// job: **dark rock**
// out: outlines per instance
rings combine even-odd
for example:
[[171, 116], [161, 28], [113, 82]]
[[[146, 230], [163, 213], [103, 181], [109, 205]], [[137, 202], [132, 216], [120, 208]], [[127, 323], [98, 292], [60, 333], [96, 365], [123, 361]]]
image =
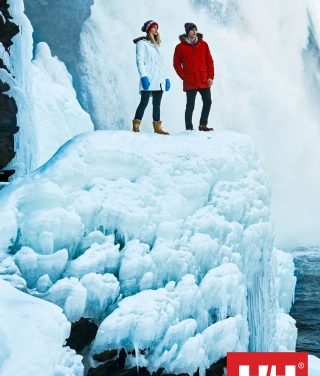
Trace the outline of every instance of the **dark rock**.
[[4, 60], [0, 58], [0, 69], [4, 69], [9, 73], [10, 73], [8, 68], [6, 66], [3, 61]]
[[[3, 170], [5, 171], [0, 171], [0, 181], [1, 183], [6, 182], [8, 182], [9, 177], [16, 171], [14, 170]], [[0, 188], [0, 189], [4, 187], [3, 186], [1, 187]]]
[[3, 45], [6, 51], [9, 52], [9, 47], [13, 44], [12, 39], [15, 35], [19, 33], [19, 28], [16, 24], [12, 22], [12, 18], [9, 12], [9, 5], [6, 0], [0, 0], [0, 11], [4, 17], [5, 19], [5, 23], [2, 17], [0, 17], [0, 41]]
[[[2, 170], [13, 158], [15, 154], [14, 147], [14, 138], [13, 134], [6, 133], [4, 132], [0, 132], [0, 170]], [[3, 175], [4, 177], [8, 177], [7, 175]], [[5, 181], [7, 180], [3, 180], [1, 181]]]
[[9, 90], [9, 84], [5, 83], [0, 80], [0, 132], [8, 132], [12, 134], [16, 133], [19, 129], [17, 126], [17, 113], [18, 109], [15, 100], [4, 92]]
[[3, 93], [9, 90], [10, 88], [10, 86], [6, 83], [0, 80], [0, 93]]
[[[107, 375], [118, 376], [190, 376], [185, 373], [177, 375], [164, 373], [163, 369], [159, 369], [156, 373], [151, 374], [145, 367], [133, 368], [128, 369], [124, 368], [125, 364], [126, 352], [122, 349], [120, 353], [118, 358], [114, 358], [114, 356], [117, 352], [115, 351], [106, 351], [98, 355], [93, 355], [95, 360], [104, 362], [104, 363], [95, 368], [90, 368], [88, 372], [88, 376], [103, 376]], [[211, 366], [206, 372], [206, 376], [222, 376], [224, 373], [224, 367], [226, 367], [226, 358], [223, 358]], [[199, 376], [198, 370], [193, 376]], [[113, 357], [111, 360], [111, 355], [113, 355]]]
[[99, 362], [104, 362], [108, 361], [113, 360], [117, 357], [118, 353], [118, 351], [116, 350], [107, 350], [100, 354], [95, 355], [94, 354], [93, 359]]
[[80, 353], [87, 346], [91, 344], [96, 335], [98, 327], [88, 319], [82, 317], [78, 322], [72, 323], [70, 336], [65, 344], [67, 345], [78, 353]]
[[221, 359], [210, 367], [207, 371], [206, 374], [206, 376], [222, 376], [224, 373], [224, 369], [226, 366], [227, 357]]
[[[6, 93], [10, 88], [8, 84], [0, 80], [0, 172], [1, 170], [0, 179], [2, 181], [6, 181], [13, 172], [6, 171], [2, 171], [15, 156], [14, 135], [20, 129], [17, 125], [17, 113], [18, 109], [15, 100]], [[3, 17], [0, 17], [0, 41], [8, 53], [9, 51], [9, 47], [13, 44], [12, 39], [19, 31], [19, 27], [11, 21], [12, 18], [9, 12], [9, 3], [5, 0], [0, 0], [0, 11]], [[9, 73], [9, 69], [5, 65], [2, 59], [0, 59], [0, 68], [4, 69]]]
[[[9, 84], [2, 82], [0, 79], [0, 170], [2, 170], [13, 158], [15, 154], [14, 147], [14, 134], [20, 129], [17, 125], [17, 112], [18, 110], [14, 99], [6, 94], [5, 93], [9, 88]], [[2, 175], [2, 179], [7, 176], [8, 175]]]

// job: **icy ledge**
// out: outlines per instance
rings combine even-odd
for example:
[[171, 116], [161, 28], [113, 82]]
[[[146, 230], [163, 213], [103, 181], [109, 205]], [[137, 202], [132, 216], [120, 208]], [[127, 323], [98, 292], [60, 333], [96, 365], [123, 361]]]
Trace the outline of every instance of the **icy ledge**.
[[293, 297], [295, 282], [292, 256], [273, 248], [273, 227], [270, 221], [270, 192], [266, 176], [252, 142], [247, 136], [227, 131], [204, 134], [196, 132], [167, 137], [118, 131], [98, 131], [77, 136], [63, 146], [49, 162], [23, 179], [18, 179], [0, 192], [0, 249], [2, 253], [0, 269], [3, 278], [22, 290], [57, 304], [62, 307], [70, 322], [84, 316], [101, 324], [89, 355], [113, 349], [125, 349], [127, 353], [126, 366], [145, 366], [151, 371], [163, 367], [167, 372], [192, 374], [199, 368], [202, 376], [208, 366], [226, 355], [226, 351], [275, 351], [294, 350], [297, 334], [294, 321], [288, 314]]
[[82, 357], [69, 348], [63, 346], [65, 339], [69, 336], [70, 330], [70, 324], [66, 319], [60, 308], [52, 304], [25, 294], [12, 287], [9, 283], [0, 280], [0, 374], [8, 376], [32, 376], [36, 375], [47, 376], [79, 376], [83, 375], [83, 366], [81, 362]]

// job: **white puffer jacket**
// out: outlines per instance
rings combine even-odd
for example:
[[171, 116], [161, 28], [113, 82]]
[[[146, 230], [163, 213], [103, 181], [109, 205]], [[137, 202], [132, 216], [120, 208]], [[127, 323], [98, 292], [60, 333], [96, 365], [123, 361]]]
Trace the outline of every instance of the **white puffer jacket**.
[[[139, 72], [140, 78], [146, 76], [149, 78], [150, 84], [149, 91], [158, 90], [165, 90], [165, 79], [166, 79], [163, 67], [163, 61], [160, 49], [160, 47], [147, 40], [146, 38], [139, 38], [134, 41], [136, 44], [136, 59], [137, 67]], [[139, 91], [144, 90], [142, 86], [141, 79], [140, 82]]]

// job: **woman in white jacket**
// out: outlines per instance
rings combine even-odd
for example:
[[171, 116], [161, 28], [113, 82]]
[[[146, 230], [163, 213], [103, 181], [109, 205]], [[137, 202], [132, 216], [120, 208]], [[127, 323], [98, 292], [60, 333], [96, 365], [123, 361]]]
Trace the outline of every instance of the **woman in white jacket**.
[[168, 133], [162, 129], [162, 123], [160, 119], [160, 107], [163, 91], [168, 91], [170, 88], [170, 80], [164, 76], [162, 59], [160, 48], [160, 44], [161, 42], [157, 22], [150, 20], [143, 25], [141, 30], [147, 33], [147, 36], [141, 37], [134, 40], [136, 47], [136, 61], [138, 70], [140, 77], [140, 89], [141, 99], [136, 111], [133, 121], [133, 132], [140, 132], [140, 126], [144, 113], [149, 101], [150, 95], [152, 95], [153, 113], [153, 125], [155, 133], [167, 135]]

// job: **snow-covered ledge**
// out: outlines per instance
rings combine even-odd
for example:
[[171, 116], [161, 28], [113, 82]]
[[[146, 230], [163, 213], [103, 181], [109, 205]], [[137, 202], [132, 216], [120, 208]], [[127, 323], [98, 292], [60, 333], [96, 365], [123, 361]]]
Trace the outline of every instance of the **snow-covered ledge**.
[[297, 333], [294, 321], [288, 314], [293, 297], [295, 281], [292, 256], [273, 248], [273, 228], [270, 218], [270, 191], [266, 176], [251, 139], [238, 133], [223, 131], [206, 134], [195, 132], [166, 137], [143, 133], [137, 134], [124, 131], [95, 131], [77, 136], [64, 145], [49, 162], [23, 179], [19, 178], [0, 192], [0, 217], [3, 223], [0, 229], [0, 249], [2, 253], [2, 277], [25, 291], [60, 305], [71, 322], [86, 316], [101, 324], [90, 354], [123, 348], [130, 352], [126, 359], [128, 367], [137, 365], [146, 366], [151, 371], [162, 367], [168, 372], [193, 374], [199, 367], [201, 376], [210, 365], [226, 355], [226, 351], [269, 351], [294, 350]]

